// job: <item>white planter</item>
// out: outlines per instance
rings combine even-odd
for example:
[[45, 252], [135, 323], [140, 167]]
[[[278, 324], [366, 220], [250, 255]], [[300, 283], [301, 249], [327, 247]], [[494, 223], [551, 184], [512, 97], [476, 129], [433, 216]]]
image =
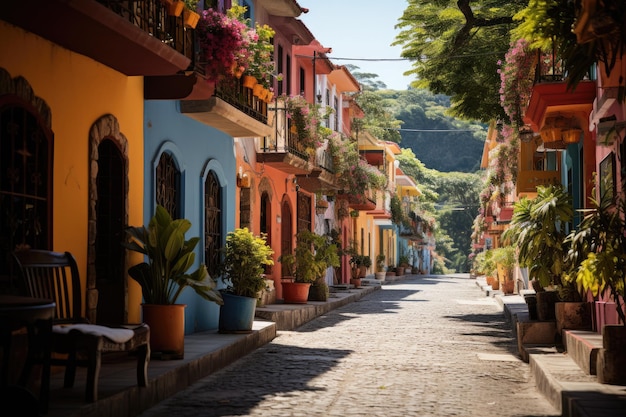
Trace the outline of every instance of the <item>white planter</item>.
[[375, 274], [375, 278], [378, 280], [383, 281], [385, 280], [386, 272], [376, 272]]

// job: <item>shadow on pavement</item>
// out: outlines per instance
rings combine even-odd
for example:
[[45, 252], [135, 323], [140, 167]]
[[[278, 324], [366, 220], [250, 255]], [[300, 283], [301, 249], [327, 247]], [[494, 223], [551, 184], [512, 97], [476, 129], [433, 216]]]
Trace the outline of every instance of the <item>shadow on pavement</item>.
[[[319, 391], [316, 395], [322, 395], [326, 389], [309, 385], [311, 381], [333, 368], [345, 357], [350, 354], [351, 350], [304, 348], [272, 343], [213, 374], [177, 396], [174, 400], [164, 402], [155, 413], [148, 413], [149, 416], [168, 416], [179, 415], [188, 416], [195, 412], [204, 417], [219, 416], [246, 415], [267, 397], [278, 397], [276, 406], [281, 408], [280, 397], [285, 399], [284, 407], [288, 407], [292, 392]], [[267, 378], [259, 378], [262, 374]], [[261, 355], [264, 360], [258, 360]]]

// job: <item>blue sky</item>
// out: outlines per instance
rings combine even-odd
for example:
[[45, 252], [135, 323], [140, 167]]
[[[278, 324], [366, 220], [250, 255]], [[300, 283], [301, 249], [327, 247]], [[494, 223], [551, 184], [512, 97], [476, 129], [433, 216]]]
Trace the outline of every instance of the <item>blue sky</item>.
[[[310, 10], [299, 17], [323, 46], [332, 48], [332, 53], [327, 55], [337, 65], [353, 64], [359, 67], [359, 72], [376, 73], [389, 89], [404, 90], [413, 81], [413, 77], [405, 77], [401, 74], [411, 68], [410, 61], [368, 61], [372, 59], [389, 59], [400, 58], [402, 47], [390, 47], [398, 32], [394, 27], [407, 6], [406, 0], [388, 0], [384, 1], [362, 0], [297, 0], [300, 6]], [[368, 60], [342, 60], [338, 58], [366, 59]]]

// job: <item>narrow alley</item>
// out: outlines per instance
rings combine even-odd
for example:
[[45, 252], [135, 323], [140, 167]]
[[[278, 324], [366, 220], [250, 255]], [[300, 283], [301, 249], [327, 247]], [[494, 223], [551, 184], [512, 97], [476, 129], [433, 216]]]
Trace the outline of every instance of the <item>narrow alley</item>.
[[386, 416], [556, 416], [560, 414], [536, 390], [527, 365], [515, 355], [515, 340], [502, 312], [493, 298], [486, 297], [466, 275], [454, 276], [417, 276], [402, 282], [389, 284], [358, 301], [333, 311], [293, 331], [281, 333], [270, 343], [145, 412], [141, 417], [178, 416]]

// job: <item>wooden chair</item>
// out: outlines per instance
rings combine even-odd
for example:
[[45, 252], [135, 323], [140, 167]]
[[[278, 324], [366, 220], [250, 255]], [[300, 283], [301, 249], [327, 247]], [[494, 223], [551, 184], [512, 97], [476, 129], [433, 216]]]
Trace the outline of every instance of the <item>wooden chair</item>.
[[77, 264], [72, 254], [68, 252], [63, 253], [41, 250], [24, 250], [13, 252], [28, 296], [53, 300], [56, 304], [56, 312], [53, 324], [51, 365], [65, 365], [64, 387], [73, 387], [77, 365], [87, 367], [87, 378], [85, 392], [86, 402], [98, 401], [98, 382], [102, 354], [106, 352], [136, 351], [137, 359], [137, 380], [139, 386], [147, 386], [147, 369], [150, 356], [149, 337], [149, 327], [144, 323], [136, 325], [126, 325], [118, 327], [102, 326], [91, 324], [81, 315], [82, 307], [82, 293]]

